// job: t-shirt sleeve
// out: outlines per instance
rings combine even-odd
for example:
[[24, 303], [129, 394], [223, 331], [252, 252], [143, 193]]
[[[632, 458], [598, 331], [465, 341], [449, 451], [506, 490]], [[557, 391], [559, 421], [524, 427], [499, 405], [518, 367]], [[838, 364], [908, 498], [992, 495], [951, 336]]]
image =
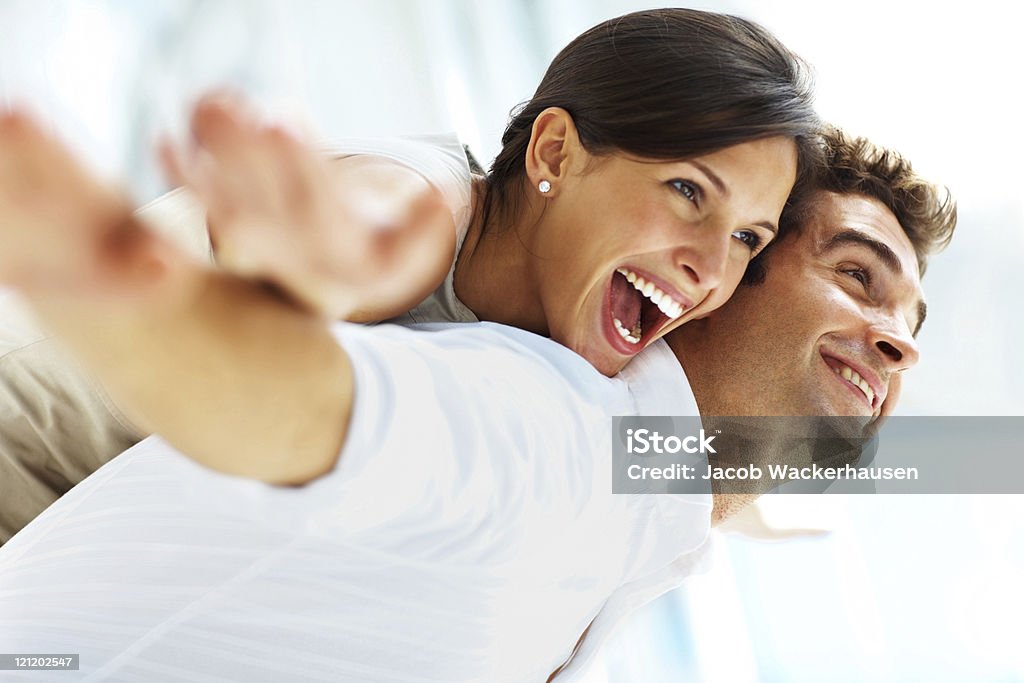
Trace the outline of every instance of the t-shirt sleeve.
[[[355, 367], [355, 399], [345, 445], [334, 469], [311, 486], [331, 490], [333, 501], [320, 522], [343, 527], [346, 534], [427, 544], [422, 551], [432, 553], [431, 539], [444, 538], [450, 552], [481, 552], [480, 538], [492, 544], [515, 546], [518, 539], [502, 538], [532, 526], [531, 516], [555, 515], [563, 519], [578, 519], [606, 478], [601, 456], [609, 450], [610, 422], [597, 401], [612, 384], [595, 372], [579, 373], [595, 383], [588, 394], [573, 382], [574, 372], [555, 369], [552, 362], [586, 363], [576, 355], [543, 339], [555, 359], [516, 343], [500, 330], [477, 326], [427, 332], [380, 325], [372, 330], [341, 324], [335, 330]], [[450, 535], [460, 529], [466, 543]]]
[[457, 242], [460, 246], [468, 227], [471, 210], [471, 172], [465, 150], [454, 134], [436, 134], [386, 138], [335, 138], [323, 141], [320, 146], [326, 153], [338, 156], [365, 154], [391, 159], [419, 173], [441, 193], [453, 217], [456, 228]]

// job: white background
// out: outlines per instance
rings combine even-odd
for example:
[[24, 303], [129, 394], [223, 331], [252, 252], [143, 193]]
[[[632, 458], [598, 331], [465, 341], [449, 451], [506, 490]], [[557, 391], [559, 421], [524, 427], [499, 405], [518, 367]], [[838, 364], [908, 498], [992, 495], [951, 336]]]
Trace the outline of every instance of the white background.
[[[595, 22], [649, 5], [621, 0], [381, 0], [376, 2], [164, 0], [138, 1], [0, 0], [0, 102], [29, 104], [101, 171], [125, 183], [141, 202], [164, 191], [150, 151], [158, 133], [180, 133], [183, 113], [195, 95], [212, 86], [229, 84], [326, 137], [456, 130], [486, 166], [494, 155], [510, 108], [531, 94], [549, 60], [569, 40]], [[832, 535], [768, 547], [737, 539], [721, 544], [717, 570], [646, 611], [611, 650], [593, 680], [797, 681], [883, 680], [1024, 681], [1024, 659], [1010, 650], [1024, 634], [1016, 619], [1024, 610], [1019, 578], [1024, 571], [1023, 506], [1018, 497], [877, 497], [769, 501], [765, 508], [770, 522], [829, 527]], [[1024, 359], [1013, 350], [1024, 333], [1022, 255], [1024, 251], [1024, 146], [1020, 126], [1020, 67], [1024, 62], [1020, 26], [993, 0], [954, 4], [866, 0], [855, 3], [747, 1], [696, 4], [699, 8], [736, 13], [763, 23], [816, 67], [819, 109], [826, 118], [907, 154], [923, 174], [950, 187], [960, 204], [960, 225], [950, 250], [935, 258], [924, 282], [930, 313], [920, 336], [922, 361], [905, 382], [901, 414], [1024, 415]]]

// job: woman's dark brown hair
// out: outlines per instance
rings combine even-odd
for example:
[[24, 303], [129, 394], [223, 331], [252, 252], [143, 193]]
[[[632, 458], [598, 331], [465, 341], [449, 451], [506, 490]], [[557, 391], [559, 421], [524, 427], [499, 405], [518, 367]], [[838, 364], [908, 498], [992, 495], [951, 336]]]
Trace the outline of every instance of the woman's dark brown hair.
[[740, 143], [776, 136], [790, 137], [797, 143], [800, 175], [813, 165], [819, 151], [815, 138], [820, 123], [812, 104], [812, 81], [807, 65], [763, 27], [739, 17], [686, 9], [659, 9], [629, 14], [597, 25], [575, 39], [555, 57], [532, 98], [516, 109], [502, 139], [502, 148], [488, 174], [487, 215], [493, 208], [507, 215], [514, 213], [524, 191], [525, 157], [534, 120], [547, 107], [562, 107], [572, 116], [584, 148], [594, 155], [618, 152], [656, 160], [680, 160], [706, 154]]

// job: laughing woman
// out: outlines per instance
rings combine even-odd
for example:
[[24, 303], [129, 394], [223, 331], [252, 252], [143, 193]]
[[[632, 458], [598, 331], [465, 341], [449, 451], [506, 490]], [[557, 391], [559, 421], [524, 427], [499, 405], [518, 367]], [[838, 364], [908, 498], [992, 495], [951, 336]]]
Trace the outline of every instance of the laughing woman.
[[[804, 64], [761, 27], [736, 17], [669, 8], [632, 14], [603, 23], [581, 35], [556, 56], [533, 97], [516, 112], [502, 139], [502, 149], [486, 177], [471, 176], [463, 158], [438, 151], [376, 155], [359, 153], [327, 164], [279, 129], [263, 127], [229, 101], [204, 101], [193, 115], [194, 148], [168, 155], [170, 164], [206, 205], [221, 272], [198, 264], [160, 237], [138, 227], [122, 197], [97, 184], [23, 116], [7, 115], [1, 181], [6, 193], [0, 279], [20, 289], [51, 328], [62, 334], [140, 426], [159, 431], [184, 451], [217, 468], [274, 481], [305, 481], [322, 467], [277, 471], [275, 463], [250, 456], [243, 465], [218, 461], [222, 452], [314, 454], [316, 463], [337, 450], [337, 434], [311, 427], [325, 414], [309, 408], [339, 400], [321, 363], [335, 343], [309, 309], [329, 318], [494, 321], [546, 335], [577, 352], [604, 374], [612, 375], [667, 331], [720, 305], [731, 295], [752, 260], [774, 237], [786, 198], [815, 155], [817, 123]], [[129, 444], [76, 448], [73, 441], [39, 454], [31, 444], [46, 441], [47, 421], [21, 420], [0, 460], [22, 476], [0, 478], [11, 490], [0, 513], [5, 539], [65, 490]], [[39, 493], [37, 473], [75, 460], [89, 463]], [[81, 414], [105, 414], [107, 403], [85, 390]], [[64, 375], [43, 382], [47, 390], [66, 396]]]
[[[175, 176], [196, 191], [206, 206], [222, 266], [266, 278], [332, 319], [383, 320], [413, 310], [412, 320], [495, 321], [546, 335], [578, 352], [606, 375], [613, 375], [647, 345], [686, 320], [719, 307], [730, 296], [750, 262], [777, 234], [776, 221], [795, 181], [815, 156], [817, 123], [804, 64], [763, 29], [740, 18], [689, 10], [665, 9], [627, 15], [596, 26], [573, 41], [554, 59], [533, 97], [516, 111], [488, 176], [471, 178], [463, 160], [451, 162], [439, 177], [401, 156], [406, 165], [354, 155], [328, 166], [278, 129], [262, 127], [231, 101], [212, 99], [200, 104], [193, 118], [195, 147], [175, 156]], [[376, 210], [390, 217], [389, 242], [415, 244], [374, 287], [352, 288], [353, 272], [365, 272], [366, 250], [353, 249], [352, 208], [365, 203], [372, 192]], [[438, 285], [442, 288], [426, 302], [446, 301], [444, 311], [414, 309]], [[470, 197], [471, 206], [451, 206]]]

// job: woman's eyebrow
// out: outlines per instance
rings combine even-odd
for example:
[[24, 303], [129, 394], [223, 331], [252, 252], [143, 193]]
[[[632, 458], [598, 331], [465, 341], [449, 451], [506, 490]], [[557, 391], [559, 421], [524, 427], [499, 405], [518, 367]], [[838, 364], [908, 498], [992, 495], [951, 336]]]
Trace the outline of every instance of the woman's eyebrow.
[[[699, 161], [694, 160], [690, 160], [689, 163], [696, 167], [707, 177], [709, 181], [716, 189], [723, 199], [728, 199], [730, 195], [729, 189], [723, 180], [713, 171], [706, 165]], [[770, 221], [758, 221], [753, 224], [762, 227], [777, 235], [778, 233], [778, 227]]]
[[719, 176], [712, 171], [708, 166], [699, 161], [694, 160], [690, 160], [691, 164], [696, 167], [705, 175], [721, 196], [725, 199], [729, 199], [729, 189]]

